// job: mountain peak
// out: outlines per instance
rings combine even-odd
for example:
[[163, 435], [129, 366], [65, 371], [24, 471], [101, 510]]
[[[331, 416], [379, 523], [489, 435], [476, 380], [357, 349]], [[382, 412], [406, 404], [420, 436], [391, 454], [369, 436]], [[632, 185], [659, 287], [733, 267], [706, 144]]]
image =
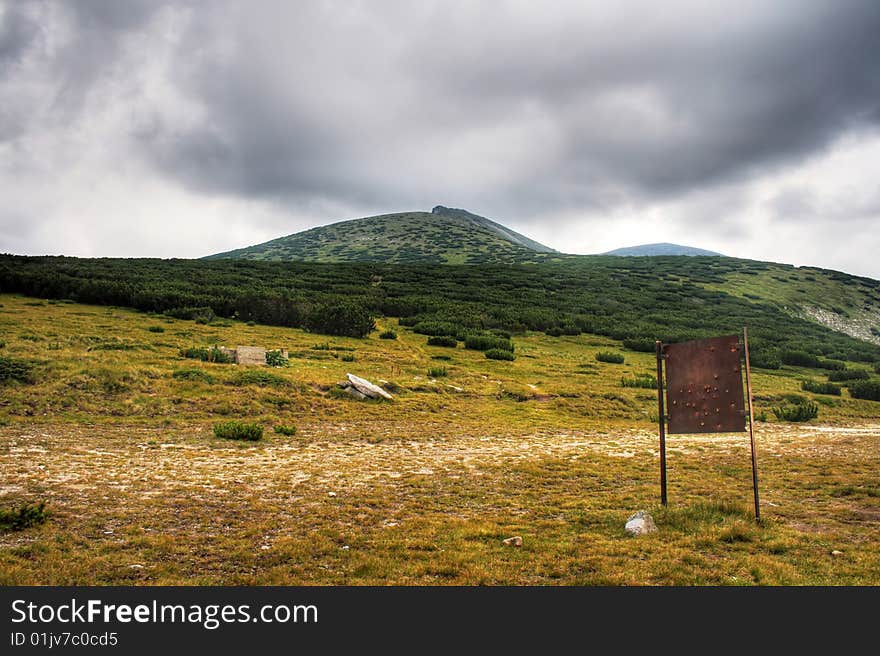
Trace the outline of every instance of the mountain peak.
[[262, 260], [333, 262], [352, 261], [410, 263], [472, 264], [530, 262], [541, 260], [557, 252], [503, 225], [465, 210], [437, 205], [429, 212], [410, 212], [381, 215], [339, 222], [310, 229], [249, 247], [210, 256], [206, 259], [230, 258]]
[[603, 253], [603, 255], [628, 256], [722, 256], [722, 254], [715, 252], [698, 248], [670, 243], [654, 243], [628, 247], [620, 248]]

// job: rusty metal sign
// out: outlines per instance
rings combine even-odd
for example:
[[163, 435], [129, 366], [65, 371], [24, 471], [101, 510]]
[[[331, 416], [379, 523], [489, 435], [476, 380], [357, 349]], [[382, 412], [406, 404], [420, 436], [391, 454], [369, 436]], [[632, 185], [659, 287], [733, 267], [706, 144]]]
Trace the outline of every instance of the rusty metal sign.
[[746, 430], [741, 358], [742, 350], [738, 335], [725, 336], [666, 345], [662, 346], [666, 372], [666, 391], [668, 430], [669, 434], [724, 432], [741, 432]]

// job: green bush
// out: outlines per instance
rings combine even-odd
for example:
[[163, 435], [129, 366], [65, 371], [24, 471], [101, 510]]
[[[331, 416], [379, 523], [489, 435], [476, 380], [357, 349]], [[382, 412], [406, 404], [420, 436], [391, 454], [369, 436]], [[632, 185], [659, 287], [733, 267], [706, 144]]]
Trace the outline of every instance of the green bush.
[[799, 422], [805, 422], [818, 417], [819, 406], [810, 400], [792, 405], [775, 407], [772, 411], [780, 421]]
[[510, 340], [493, 336], [479, 335], [468, 335], [465, 340], [465, 348], [468, 349], [483, 351], [494, 350], [502, 350], [512, 352], [514, 351], [514, 345]]
[[457, 339], [455, 337], [447, 336], [436, 336], [430, 337], [427, 341], [427, 345], [432, 346], [445, 347], [452, 348], [456, 348], [458, 343]]
[[633, 351], [654, 353], [656, 350], [656, 341], [646, 338], [636, 338], [634, 339], [626, 339], [622, 340], [622, 346]]
[[157, 333], [163, 333], [165, 332], [165, 328], [161, 326], [156, 325], [152, 325], [147, 328], [148, 332]]
[[485, 351], [485, 356], [490, 359], [497, 360], [511, 361], [515, 360], [515, 355], [511, 351], [504, 349], [497, 348], [493, 348]]
[[16, 381], [24, 383], [33, 382], [33, 364], [28, 361], [4, 356], [0, 356], [0, 383], [11, 381]]
[[375, 329], [375, 321], [371, 312], [363, 305], [356, 302], [340, 300], [336, 302], [319, 304], [309, 313], [304, 322], [304, 326], [308, 331], [324, 334], [362, 338]]
[[5, 348], [6, 344], [6, 342], [1, 340], [0, 341], [0, 348]]
[[420, 334], [432, 336], [455, 336], [461, 331], [461, 327], [449, 322], [435, 321], [420, 321], [412, 327], [413, 332]]
[[356, 359], [355, 355], [351, 353], [343, 353], [343, 354], [339, 356], [339, 359], [344, 362], [354, 362]]
[[446, 367], [432, 367], [427, 370], [427, 375], [431, 378], [446, 377], [448, 374]]
[[26, 528], [44, 523], [46, 521], [48, 514], [45, 510], [45, 503], [41, 501], [38, 505], [24, 504], [14, 510], [4, 509], [0, 509], [0, 530], [7, 531], [11, 531], [22, 530]]
[[189, 368], [185, 369], [181, 369], [175, 370], [172, 374], [172, 378], [180, 380], [196, 381], [208, 383], [213, 383], [215, 379], [207, 372], [203, 370], [195, 368]]
[[779, 358], [782, 363], [786, 365], [813, 368], [818, 368], [819, 360], [817, 357], [803, 351], [785, 350], [780, 353]]
[[282, 387], [288, 385], [288, 381], [284, 378], [271, 372], [261, 369], [247, 369], [236, 373], [227, 383], [234, 386], [255, 385], [262, 387]]
[[841, 395], [841, 387], [829, 382], [818, 382], [810, 380], [804, 380], [801, 384], [801, 389], [808, 392], [839, 396]]
[[379, 334], [380, 339], [392, 340], [396, 340], [398, 336], [396, 332], [392, 330], [385, 330]]
[[621, 387], [632, 388], [657, 389], [657, 381], [656, 377], [650, 374], [639, 374], [632, 378], [621, 378]]
[[274, 425], [274, 431], [275, 433], [287, 436], [292, 436], [296, 434], [297, 430], [295, 426], [291, 425], [279, 425]]
[[880, 401], [880, 381], [858, 381], [848, 385], [848, 389], [852, 398], [865, 400]]
[[846, 363], [842, 361], [838, 360], [830, 359], [818, 359], [816, 366], [816, 368], [835, 371], [840, 371], [846, 369]]
[[216, 437], [221, 438], [228, 439], [252, 441], [257, 441], [261, 439], [263, 434], [263, 430], [262, 426], [256, 423], [246, 423], [239, 421], [233, 420], [219, 423], [213, 425], [213, 431]]
[[192, 347], [180, 350], [179, 355], [186, 358], [200, 360], [215, 363], [229, 364], [234, 362], [232, 357], [215, 346], [209, 349], [204, 347]]
[[595, 359], [598, 361], [607, 363], [622, 364], [626, 361], [622, 354], [608, 351], [601, 351], [595, 354]]
[[846, 370], [829, 372], [828, 377], [829, 381], [839, 382], [844, 381], [867, 380], [870, 376], [868, 371], [861, 369], [848, 369]]
[[285, 367], [289, 365], [288, 358], [279, 350], [270, 350], [266, 352], [265, 357], [266, 364], [271, 367]]
[[781, 359], [775, 351], [761, 350], [756, 350], [750, 353], [749, 363], [751, 367], [774, 370], [780, 369], [782, 365]]

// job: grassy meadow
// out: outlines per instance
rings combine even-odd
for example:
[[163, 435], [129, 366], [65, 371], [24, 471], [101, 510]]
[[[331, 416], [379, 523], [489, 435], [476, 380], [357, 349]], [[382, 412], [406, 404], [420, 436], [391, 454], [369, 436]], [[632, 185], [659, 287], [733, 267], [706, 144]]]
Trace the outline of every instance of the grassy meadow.
[[[654, 354], [628, 350], [609, 337], [586, 334], [552, 337], [536, 331], [514, 336], [515, 361], [491, 360], [481, 351], [426, 345], [427, 337], [385, 317], [365, 339], [322, 336], [294, 328], [254, 325], [226, 319], [204, 324], [126, 309], [2, 294], [0, 298], [0, 356], [33, 365], [25, 379], [0, 382], [0, 510], [46, 503], [47, 521], [19, 530], [0, 530], [0, 584], [630, 584], [880, 584], [880, 402], [850, 398], [844, 382], [840, 397], [802, 391], [803, 381], [827, 382], [827, 371], [793, 367], [754, 371], [763, 522], [752, 520], [748, 435], [669, 436], [670, 506], [659, 508], [656, 389], [624, 384], [655, 373]], [[289, 351], [289, 367], [250, 368], [184, 358], [181, 349], [249, 345]], [[349, 371], [391, 391], [393, 402], [359, 401], [336, 387]], [[241, 442], [214, 437], [213, 425], [233, 420], [257, 423], [265, 428], [262, 440]], [[818, 404], [819, 418], [797, 424], [778, 422], [772, 408], [798, 401], [800, 396]], [[627, 517], [643, 507], [653, 512], [659, 532], [632, 539], [622, 529]], [[622, 353], [623, 364], [598, 361], [598, 352]], [[872, 364], [850, 362], [847, 366], [877, 378]], [[523, 536], [522, 548], [504, 546], [504, 537]], [[297, 428], [292, 436], [274, 432], [276, 426]], [[379, 339], [384, 330], [394, 330], [397, 339]]]

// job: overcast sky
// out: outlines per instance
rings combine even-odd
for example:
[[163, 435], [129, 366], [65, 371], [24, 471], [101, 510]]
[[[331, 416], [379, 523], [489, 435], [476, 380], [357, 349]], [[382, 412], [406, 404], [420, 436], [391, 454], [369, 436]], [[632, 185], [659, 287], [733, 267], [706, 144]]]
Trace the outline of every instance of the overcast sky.
[[592, 253], [640, 243], [671, 241], [720, 251], [728, 255], [834, 268], [880, 279], [880, 2], [838, 0], [526, 2], [296, 2], [252, 0], [200, 2], [0, 0], [0, 252], [94, 256], [194, 257], [258, 242], [336, 220], [444, 205], [458, 207], [492, 218], [565, 253]]

